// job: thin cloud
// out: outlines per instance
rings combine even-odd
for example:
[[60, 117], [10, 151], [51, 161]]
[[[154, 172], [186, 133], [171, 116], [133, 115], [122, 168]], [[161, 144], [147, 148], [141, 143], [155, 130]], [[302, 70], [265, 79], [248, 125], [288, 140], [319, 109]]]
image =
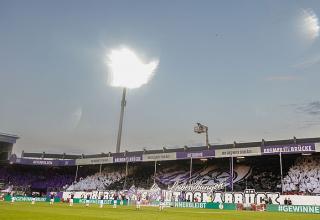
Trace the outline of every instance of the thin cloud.
[[315, 65], [320, 63], [320, 55], [319, 55], [312, 57], [305, 60], [292, 66], [292, 67], [297, 68], [304, 68]]
[[278, 76], [271, 76], [266, 78], [265, 80], [268, 81], [296, 81], [301, 79], [302, 78], [292, 75], [280, 75]]
[[312, 121], [306, 121], [302, 122], [302, 125], [298, 127], [301, 129], [309, 128], [314, 127], [320, 126], [320, 120], [314, 120]]
[[298, 129], [309, 129], [311, 128], [320, 126], [320, 100], [318, 101], [312, 101], [307, 103], [287, 104], [281, 106], [289, 109], [295, 113], [296, 115], [293, 119], [294, 122], [295, 120], [295, 125], [293, 126], [297, 126]]
[[309, 103], [308, 103], [297, 107], [296, 110], [301, 113], [304, 113], [311, 116], [320, 116], [320, 101], [314, 101]]

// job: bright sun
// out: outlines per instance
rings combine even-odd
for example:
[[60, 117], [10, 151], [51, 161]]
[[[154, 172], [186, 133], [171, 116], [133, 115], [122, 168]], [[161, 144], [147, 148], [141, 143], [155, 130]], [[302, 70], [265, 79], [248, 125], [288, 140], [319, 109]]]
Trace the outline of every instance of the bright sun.
[[110, 51], [110, 52], [107, 56], [107, 62], [109, 69], [109, 82], [111, 86], [117, 87], [134, 88], [138, 88], [147, 83], [154, 73], [158, 66], [160, 60], [154, 60], [147, 63], [143, 62], [133, 51], [125, 47], [121, 47], [120, 49], [115, 49]]

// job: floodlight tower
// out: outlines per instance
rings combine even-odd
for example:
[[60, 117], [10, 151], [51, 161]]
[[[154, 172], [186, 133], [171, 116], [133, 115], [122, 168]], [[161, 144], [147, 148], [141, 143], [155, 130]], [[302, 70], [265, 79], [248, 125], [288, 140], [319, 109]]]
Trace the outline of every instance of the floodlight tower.
[[206, 145], [209, 149], [210, 148], [208, 136], [208, 127], [204, 125], [203, 125], [200, 123], [196, 123], [196, 125], [194, 127], [194, 132], [199, 134], [204, 133], [206, 134]]
[[143, 62], [137, 55], [136, 53], [129, 49], [125, 47], [120, 47], [122, 48], [111, 50], [107, 57], [107, 64], [109, 68], [109, 77], [110, 85], [115, 87], [119, 87], [123, 88], [120, 117], [119, 124], [118, 132], [116, 149], [116, 153], [120, 153], [122, 130], [123, 124], [124, 112], [126, 104], [126, 95], [127, 89], [131, 89], [138, 88], [147, 83], [150, 79], [156, 70], [160, 60], [154, 60], [147, 63]]
[[119, 153], [120, 151], [121, 142], [122, 130], [123, 122], [124, 112], [126, 104], [126, 87], [124, 87], [123, 90], [121, 104], [121, 109], [119, 123], [118, 132], [116, 148], [116, 153]]

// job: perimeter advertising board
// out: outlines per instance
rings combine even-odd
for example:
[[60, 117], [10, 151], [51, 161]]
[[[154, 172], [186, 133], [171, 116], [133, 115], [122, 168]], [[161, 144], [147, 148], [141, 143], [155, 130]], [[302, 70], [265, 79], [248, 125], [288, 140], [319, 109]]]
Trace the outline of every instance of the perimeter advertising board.
[[268, 205], [267, 207], [267, 211], [272, 212], [280, 212], [297, 213], [303, 213], [316, 214], [320, 214], [320, 206], [304, 205]]
[[236, 210], [236, 204], [219, 203], [207, 202], [174, 202], [171, 206], [178, 208], [188, 208], [213, 209], [230, 210]]
[[[15, 200], [15, 202], [31, 202], [33, 198], [34, 197], [20, 196], [14, 196]], [[45, 197], [35, 197], [35, 201], [38, 202], [46, 202], [47, 200], [47, 198]], [[12, 196], [5, 196], [5, 201], [10, 201], [12, 200]]]

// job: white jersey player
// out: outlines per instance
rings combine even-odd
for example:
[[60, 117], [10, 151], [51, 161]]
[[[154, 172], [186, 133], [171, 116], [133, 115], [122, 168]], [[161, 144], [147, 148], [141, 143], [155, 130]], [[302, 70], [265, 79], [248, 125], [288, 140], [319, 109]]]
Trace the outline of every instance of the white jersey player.
[[36, 200], [34, 193], [32, 196], [32, 200], [31, 204], [34, 205]]
[[104, 195], [101, 195], [100, 198], [99, 202], [100, 204], [100, 208], [103, 208], [104, 202]]
[[159, 202], [159, 210], [162, 211], [164, 210], [165, 203], [164, 198], [162, 195]]
[[74, 200], [74, 195], [72, 193], [69, 200], [69, 206], [73, 206], [73, 201], [74, 203], [73, 198]]

